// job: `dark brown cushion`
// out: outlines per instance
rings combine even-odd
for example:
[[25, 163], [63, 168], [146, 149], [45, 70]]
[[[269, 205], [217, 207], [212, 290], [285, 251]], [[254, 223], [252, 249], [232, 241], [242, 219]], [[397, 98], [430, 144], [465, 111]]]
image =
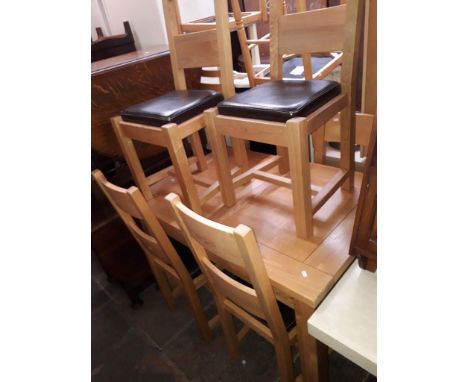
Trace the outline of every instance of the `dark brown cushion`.
[[255, 119], [283, 122], [295, 117], [305, 117], [323, 105], [334, 97], [341, 93], [341, 87], [338, 82], [326, 80], [314, 80], [310, 81], [298, 80], [291, 80], [287, 81], [271, 81], [257, 86], [242, 93], [237, 94], [231, 98], [218, 104], [219, 114]]
[[175, 123], [179, 124], [202, 113], [206, 109], [216, 106], [224, 98], [221, 94], [211, 90], [187, 90], [183, 91], [173, 91], [161, 96], [129, 107], [120, 113], [124, 121], [144, 124], [154, 126], [161, 126], [168, 123]]

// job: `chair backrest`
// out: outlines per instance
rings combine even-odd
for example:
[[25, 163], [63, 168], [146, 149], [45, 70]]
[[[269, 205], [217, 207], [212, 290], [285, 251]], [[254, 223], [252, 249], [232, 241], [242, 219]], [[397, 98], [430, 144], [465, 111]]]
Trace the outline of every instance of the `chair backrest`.
[[99, 169], [92, 172], [93, 177], [114, 208], [122, 219], [130, 231], [132, 235], [137, 241], [145, 252], [151, 267], [154, 267], [153, 261], [175, 277], [182, 280], [190, 280], [190, 277], [178, 254], [161, 225], [158, 219], [152, 212], [148, 204], [139, 189], [133, 186], [128, 189], [119, 187], [109, 182]]
[[171, 56], [171, 63], [174, 79], [175, 88], [178, 90], [186, 90], [186, 83], [184, 69], [193, 68], [200, 68], [206, 66], [216, 66], [220, 67], [220, 79], [224, 97], [230, 97], [235, 94], [233, 79], [233, 66], [231, 54], [231, 46], [230, 35], [228, 25], [228, 15], [227, 2], [215, 0], [216, 25], [211, 29], [196, 32], [184, 33], [182, 31], [178, 0], [163, 0], [163, 8], [167, 34]]
[[290, 14], [283, 14], [283, 0], [270, 0], [270, 52], [271, 76], [273, 80], [282, 80], [282, 71], [283, 55], [294, 54], [320, 53], [338, 51], [343, 51], [343, 62], [341, 78], [342, 87], [345, 93], [348, 89], [354, 89], [353, 83], [356, 79], [357, 57], [358, 53], [357, 49], [364, 13], [364, 0], [349, 0], [347, 4], [326, 8], [312, 10]]
[[[234, 228], [223, 225], [198, 215], [183, 204], [178, 196], [172, 193], [166, 196], [166, 200], [170, 202], [177, 221], [186, 239], [213, 289], [216, 298], [227, 304], [232, 304], [238, 309], [249, 315], [253, 319], [260, 318], [268, 322], [268, 326], [275, 336], [286, 336], [286, 330], [280, 315], [279, 309], [253, 231], [248, 227], [242, 224]], [[240, 271], [244, 279], [252, 284], [253, 288], [244, 285], [222, 271], [219, 266]], [[247, 280], [244, 273], [247, 272]]]

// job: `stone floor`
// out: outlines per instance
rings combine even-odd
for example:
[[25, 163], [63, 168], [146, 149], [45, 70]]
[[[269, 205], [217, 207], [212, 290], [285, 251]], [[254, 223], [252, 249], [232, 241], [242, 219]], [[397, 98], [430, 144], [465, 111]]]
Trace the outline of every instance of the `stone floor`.
[[[145, 304], [138, 310], [132, 309], [128, 298], [117, 285], [110, 284], [94, 255], [92, 255], [92, 342], [92, 378], [93, 382], [146, 381], [168, 382], [173, 381], [220, 381], [224, 382], [239, 381], [278, 381], [274, 350], [271, 344], [255, 333], [250, 332], [241, 343], [241, 357], [237, 362], [230, 359], [225, 348], [221, 329], [218, 327], [214, 333], [214, 339], [209, 343], [204, 343], [198, 336], [194, 322], [182, 296], [178, 298], [176, 312], [170, 312], [164, 303], [158, 290], [153, 285], [140, 294]], [[376, 380], [362, 369], [333, 351], [330, 356], [330, 382], [368, 382]], [[216, 310], [212, 299], [208, 292], [201, 290], [200, 294], [203, 305], [208, 317], [212, 317]], [[295, 363], [297, 368], [298, 359], [296, 354]]]

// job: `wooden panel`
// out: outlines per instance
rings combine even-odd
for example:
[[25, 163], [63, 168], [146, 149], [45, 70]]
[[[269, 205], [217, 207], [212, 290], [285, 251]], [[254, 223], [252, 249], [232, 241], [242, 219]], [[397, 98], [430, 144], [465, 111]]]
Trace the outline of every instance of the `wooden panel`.
[[[203, 217], [199, 217], [200, 221], [197, 221], [198, 217], [193, 219], [194, 213], [184, 206], [180, 206], [181, 214], [181, 218], [195, 240], [207, 250], [217, 256], [218, 256], [235, 265], [243, 267], [244, 263], [240, 256], [237, 243], [233, 235], [234, 229], [230, 227], [214, 222], [211, 222]], [[205, 239], [209, 236], [209, 240]]]
[[[374, 116], [370, 114], [356, 113], [356, 133], [355, 144], [359, 145], [368, 146], [372, 129], [373, 122]], [[325, 138], [324, 138], [326, 142], [340, 142], [340, 122], [339, 118], [334, 118], [326, 123], [325, 130]]]
[[180, 68], [200, 68], [204, 66], [218, 66], [219, 64], [217, 37], [216, 30], [203, 31], [174, 36], [175, 46], [177, 53], [177, 63]]
[[371, 137], [371, 141], [369, 147], [369, 154], [366, 165], [363, 181], [363, 185], [360, 193], [350, 248], [350, 254], [359, 257], [359, 265], [363, 268], [371, 271], [375, 271], [377, 267], [377, 149], [376, 145], [377, 139], [377, 127], [375, 122]]
[[279, 34], [278, 49], [280, 54], [299, 53], [306, 53], [338, 51], [343, 49], [344, 33], [344, 27], [346, 15], [346, 6], [340, 6], [315, 10], [282, 16], [279, 20]]
[[[110, 118], [120, 114], [122, 109], [164, 94], [175, 89], [168, 51], [160, 53], [154, 53], [148, 56], [141, 55], [136, 58], [127, 58], [123, 60], [117, 57], [94, 63], [91, 79], [91, 144], [93, 151], [106, 157], [117, 158], [122, 158], [122, 153], [111, 126]], [[163, 148], [137, 142], [136, 147], [140, 158], [147, 158], [159, 154], [166, 155]], [[187, 79], [189, 88], [199, 88], [200, 69], [187, 71]]]
[[107, 182], [102, 185], [106, 188], [106, 191], [118, 207], [130, 214], [133, 218], [141, 219], [142, 217], [128, 193], [110, 183]]
[[377, 110], [377, 0], [366, 0], [365, 26], [364, 35], [364, 50], [363, 69], [364, 77], [362, 93], [362, 110], [367, 113], [376, 114]]
[[275, 145], [286, 146], [285, 123], [239, 118], [233, 119], [232, 117], [219, 115], [216, 118], [216, 128], [219, 133], [233, 137], [236, 137]]

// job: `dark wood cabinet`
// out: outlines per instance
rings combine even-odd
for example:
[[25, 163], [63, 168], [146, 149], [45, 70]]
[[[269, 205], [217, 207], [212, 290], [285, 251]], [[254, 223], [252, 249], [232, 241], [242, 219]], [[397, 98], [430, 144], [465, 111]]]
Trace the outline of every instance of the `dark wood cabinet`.
[[377, 126], [375, 122], [371, 136], [368, 155], [357, 208], [350, 248], [350, 254], [357, 257], [361, 268], [374, 272], [377, 267]]

